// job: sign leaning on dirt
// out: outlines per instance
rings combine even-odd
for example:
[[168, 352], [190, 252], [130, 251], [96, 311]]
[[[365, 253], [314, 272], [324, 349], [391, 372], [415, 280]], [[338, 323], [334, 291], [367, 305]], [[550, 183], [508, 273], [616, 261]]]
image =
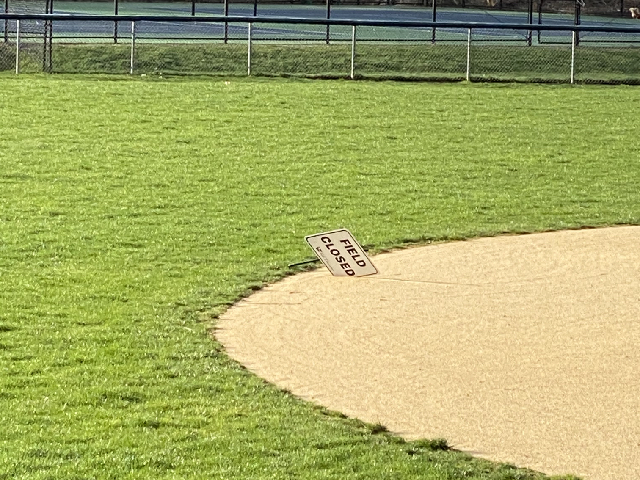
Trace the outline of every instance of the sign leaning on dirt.
[[334, 276], [351, 276], [355, 277], [372, 275], [378, 273], [376, 268], [350, 232], [345, 229], [342, 229], [308, 236], [304, 238], [319, 258]]

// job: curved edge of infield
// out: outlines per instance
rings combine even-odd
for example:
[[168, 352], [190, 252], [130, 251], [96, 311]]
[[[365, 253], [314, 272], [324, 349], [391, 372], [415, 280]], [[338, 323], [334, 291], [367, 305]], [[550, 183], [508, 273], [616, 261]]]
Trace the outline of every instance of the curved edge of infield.
[[371, 423], [379, 423], [407, 439], [446, 438], [452, 447], [486, 458], [554, 474], [573, 473], [588, 479], [615, 480], [640, 478], [640, 308], [640, 226], [627, 226], [484, 238], [410, 248], [372, 257], [380, 273], [363, 277], [337, 276], [321, 269], [289, 277], [242, 300], [220, 317], [214, 333], [230, 356], [261, 377], [302, 398]]

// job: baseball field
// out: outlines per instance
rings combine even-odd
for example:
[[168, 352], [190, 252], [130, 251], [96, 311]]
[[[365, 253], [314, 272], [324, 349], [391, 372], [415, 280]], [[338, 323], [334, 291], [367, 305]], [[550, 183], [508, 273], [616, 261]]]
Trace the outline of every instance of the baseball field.
[[238, 300], [299, 269], [287, 265], [311, 258], [304, 235], [347, 227], [372, 254], [395, 247], [515, 233], [640, 224], [640, 149], [637, 142], [639, 88], [620, 86], [404, 83], [266, 79], [240, 79], [10, 75], [0, 78], [0, 479], [146, 478], [542, 479], [544, 474], [473, 457], [452, 447], [446, 438], [407, 439], [389, 432], [389, 425], [367, 422], [308, 402], [257, 377], [228, 356], [212, 334], [220, 315]]

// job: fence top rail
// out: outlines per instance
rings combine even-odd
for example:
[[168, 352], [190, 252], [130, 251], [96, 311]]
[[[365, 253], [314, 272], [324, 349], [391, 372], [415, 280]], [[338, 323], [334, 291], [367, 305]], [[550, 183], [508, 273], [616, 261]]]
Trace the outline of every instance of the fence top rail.
[[142, 21], [157, 22], [190, 23], [249, 23], [326, 25], [393, 27], [432, 28], [498, 29], [505, 30], [562, 31], [591, 32], [609, 32], [635, 34], [640, 34], [640, 27], [601, 25], [576, 25], [572, 24], [558, 25], [553, 25], [517, 23], [461, 22], [444, 22], [371, 20], [359, 19], [315, 19], [295, 17], [255, 16], [169, 16], [147, 15], [101, 15], [79, 14], [22, 14], [0, 13], [0, 20], [27, 20], [75, 21], [138, 22]]

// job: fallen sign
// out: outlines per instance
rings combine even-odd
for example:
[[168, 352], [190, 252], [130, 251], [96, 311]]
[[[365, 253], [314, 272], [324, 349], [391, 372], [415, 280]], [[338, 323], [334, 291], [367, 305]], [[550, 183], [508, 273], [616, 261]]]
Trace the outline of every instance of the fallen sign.
[[325, 265], [334, 276], [364, 276], [376, 274], [378, 271], [351, 233], [345, 229], [322, 233], [304, 237], [305, 239], [318, 257]]

